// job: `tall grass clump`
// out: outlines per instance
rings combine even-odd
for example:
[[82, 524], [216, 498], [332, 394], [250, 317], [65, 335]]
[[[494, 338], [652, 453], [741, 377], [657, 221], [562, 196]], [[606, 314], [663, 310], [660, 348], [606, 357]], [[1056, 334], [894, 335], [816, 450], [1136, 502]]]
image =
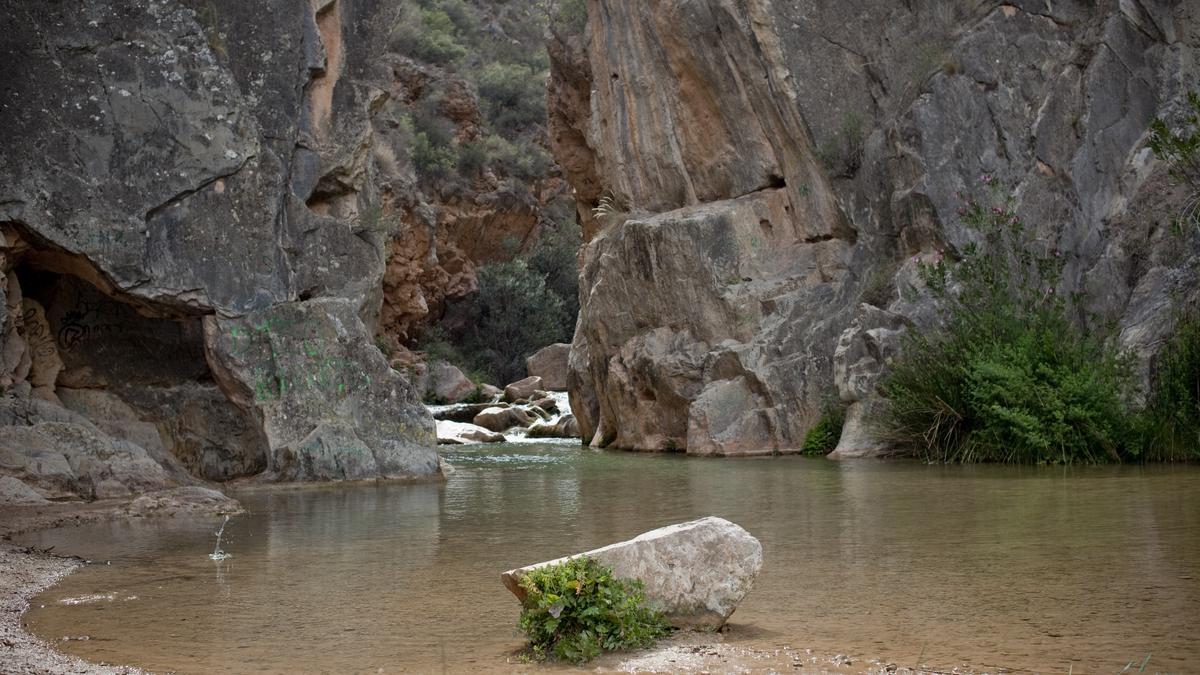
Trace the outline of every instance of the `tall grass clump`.
[[1146, 459], [1161, 461], [1200, 460], [1200, 314], [1194, 311], [1181, 317], [1174, 333], [1157, 356], [1152, 373], [1152, 387], [1142, 419]]
[[1057, 293], [1064, 262], [1058, 250], [1028, 239], [1023, 223], [994, 181], [984, 177], [989, 193], [985, 200], [968, 200], [960, 213], [964, 223], [979, 233], [982, 243], [966, 246], [957, 263], [941, 259], [922, 266], [922, 276], [931, 293], [943, 302], [946, 311], [943, 329], [927, 333], [911, 332], [882, 387], [890, 402], [885, 423], [892, 440], [928, 461], [947, 462], [1092, 463], [1137, 455], [1141, 449], [1128, 403], [1135, 388], [1130, 362], [1099, 332], [1086, 331], [1068, 318], [1075, 302]]
[[669, 631], [669, 625], [661, 613], [645, 605], [642, 582], [614, 577], [612, 569], [584, 555], [561, 563], [537, 568], [526, 573], [520, 584], [526, 592], [518, 627], [527, 635], [534, 658], [584, 663], [599, 655], [602, 651], [646, 647]]

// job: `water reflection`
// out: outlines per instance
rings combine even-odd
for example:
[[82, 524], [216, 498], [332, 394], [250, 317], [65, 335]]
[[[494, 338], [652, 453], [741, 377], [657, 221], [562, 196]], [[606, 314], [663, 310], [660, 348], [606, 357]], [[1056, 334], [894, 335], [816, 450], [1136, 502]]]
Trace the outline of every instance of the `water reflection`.
[[[93, 639], [63, 643], [63, 649], [88, 658], [190, 672], [260, 669], [271, 671], [495, 668], [516, 647], [516, 604], [498, 582], [498, 573], [507, 568], [609, 543], [669, 523], [713, 513], [741, 523], [764, 542], [766, 565], [753, 592], [735, 615], [729, 639], [764, 648], [786, 645], [907, 663], [1111, 672], [1152, 652], [1151, 670], [1189, 670], [1200, 654], [1200, 471], [1186, 467], [1108, 467], [1062, 470], [995, 467], [931, 467], [907, 463], [838, 463], [790, 457], [715, 461], [533, 445], [459, 450], [446, 457], [459, 470], [444, 484], [363, 486], [240, 494], [251, 514], [231, 520], [221, 547], [234, 555], [215, 569], [207, 558], [215, 521], [143, 521], [45, 533], [35, 542], [114, 563], [86, 568], [47, 593], [28, 623], [46, 638], [86, 634]], [[62, 605], [57, 599], [107, 593], [137, 601]]]

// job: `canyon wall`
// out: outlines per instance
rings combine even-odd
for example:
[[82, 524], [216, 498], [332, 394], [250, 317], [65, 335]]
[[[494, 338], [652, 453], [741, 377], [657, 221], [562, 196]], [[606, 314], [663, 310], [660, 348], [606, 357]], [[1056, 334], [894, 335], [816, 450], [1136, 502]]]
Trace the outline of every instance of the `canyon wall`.
[[398, 200], [404, 169], [384, 110], [404, 89], [384, 54], [394, 9], [382, 0], [81, 2], [0, 0], [0, 15], [14, 19], [0, 40], [0, 52], [10, 66], [0, 83], [0, 127], [5, 130], [0, 162], [0, 256], [3, 267], [0, 366], [0, 471], [26, 481], [47, 496], [118, 497], [157, 486], [254, 476], [277, 481], [429, 476], [439, 473], [433, 423], [412, 387], [374, 346], [391, 234], [367, 215]]
[[981, 194], [985, 175], [1012, 196], [1017, 213], [1067, 259], [1062, 292], [1081, 293], [1090, 321], [1118, 326], [1120, 343], [1137, 356], [1142, 374], [1175, 320], [1177, 306], [1197, 298], [1200, 234], [1176, 223], [1188, 193], [1146, 147], [1149, 123], [1157, 116], [1176, 126], [1183, 121], [1185, 92], [1200, 88], [1200, 7], [1184, 1], [1020, 2], [789, 2], [765, 0], [588, 0], [588, 27], [582, 35], [552, 37], [549, 106], [551, 146], [575, 192], [587, 242], [582, 253], [581, 313], [571, 355], [571, 405], [592, 445], [722, 455], [794, 451], [830, 400], [848, 406], [848, 422], [835, 456], [876, 455], [891, 450], [872, 431], [881, 396], [876, 388], [905, 331], [936, 328], [937, 310], [917, 275], [918, 262], [955, 254], [979, 237], [955, 215], [965, 196]]

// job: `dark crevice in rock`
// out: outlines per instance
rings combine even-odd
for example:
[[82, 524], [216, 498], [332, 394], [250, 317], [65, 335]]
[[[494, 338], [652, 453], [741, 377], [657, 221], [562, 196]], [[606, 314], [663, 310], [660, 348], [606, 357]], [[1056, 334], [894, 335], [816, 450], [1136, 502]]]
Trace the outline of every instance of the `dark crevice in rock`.
[[256, 159], [257, 155], [250, 155], [243, 159], [241, 163], [233, 170], [207, 178], [195, 187], [178, 193], [163, 203], [151, 208], [145, 213], [144, 220], [148, 224], [157, 216], [167, 209], [178, 204], [189, 197], [213, 185], [219, 181], [231, 178], [239, 173], [252, 161]]

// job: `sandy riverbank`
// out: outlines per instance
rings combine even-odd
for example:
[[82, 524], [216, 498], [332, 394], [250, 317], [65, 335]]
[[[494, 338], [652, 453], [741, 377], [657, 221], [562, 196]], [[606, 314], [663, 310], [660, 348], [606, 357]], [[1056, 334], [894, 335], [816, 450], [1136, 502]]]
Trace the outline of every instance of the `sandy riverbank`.
[[134, 673], [142, 672], [134, 668], [91, 663], [60, 653], [49, 644], [23, 630], [21, 619], [32, 597], [56, 583], [83, 564], [81, 560], [17, 546], [11, 542], [12, 537], [24, 532], [100, 521], [121, 516], [128, 503], [121, 501], [67, 504], [59, 503], [35, 506], [0, 507], [0, 671], [13, 674], [38, 673]]

